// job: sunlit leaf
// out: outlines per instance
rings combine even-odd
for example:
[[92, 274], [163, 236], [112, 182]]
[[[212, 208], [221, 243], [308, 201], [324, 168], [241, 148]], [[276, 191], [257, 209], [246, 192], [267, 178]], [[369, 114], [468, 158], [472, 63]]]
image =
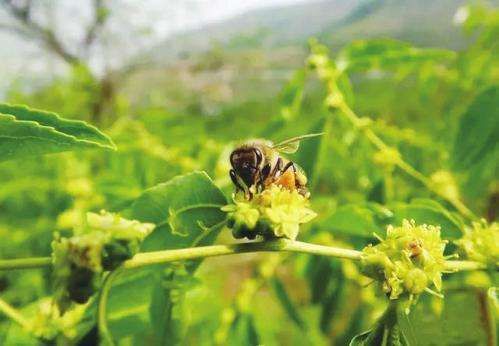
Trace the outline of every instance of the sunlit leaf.
[[292, 78], [288, 83], [283, 89], [281, 96], [281, 117], [289, 121], [294, 118], [298, 115], [301, 106], [303, 95], [303, 89], [307, 72], [308, 71], [304, 69], [300, 69], [295, 72]]
[[351, 43], [341, 50], [337, 59], [337, 63], [341, 68], [353, 71], [364, 70], [374, 68], [392, 68], [398, 66], [402, 66], [414, 63], [422, 63], [428, 61], [448, 61], [453, 59], [457, 55], [452, 51], [443, 49], [427, 48], [417, 48], [408, 43], [390, 39], [377, 39], [375, 40], [358, 40]]
[[351, 236], [372, 238], [373, 233], [383, 232], [386, 225], [390, 221], [393, 216], [391, 210], [375, 203], [367, 203], [363, 204], [350, 204], [339, 207], [320, 223], [321, 230], [330, 232], [333, 234], [342, 234]]
[[264, 128], [260, 132], [261, 137], [267, 137], [271, 138], [274, 134], [299, 115], [302, 106], [303, 96], [303, 91], [307, 73], [307, 70], [303, 69], [299, 69], [294, 74], [287, 84], [285, 85], [281, 94], [280, 105], [280, 113], [272, 117], [266, 124]]
[[242, 313], [237, 316], [234, 322], [231, 327], [230, 334], [229, 336], [231, 345], [246, 345], [251, 346], [260, 344], [260, 338], [256, 329], [255, 323], [252, 315], [248, 313]]
[[322, 118], [316, 123], [312, 127], [310, 130], [311, 133], [323, 133], [323, 135], [311, 138], [301, 143], [299, 151], [296, 156], [296, 160], [307, 175], [308, 185], [312, 191], [316, 185], [321, 167], [321, 163], [326, 159], [324, 150], [325, 148], [325, 144], [329, 140], [330, 133], [329, 129], [331, 121], [328, 116]]
[[0, 161], [44, 154], [61, 152], [78, 149], [94, 148], [117, 149], [109, 137], [105, 135], [96, 128], [82, 121], [64, 119], [53, 113], [37, 110], [30, 109], [24, 106], [14, 106], [6, 104], [0, 104]]
[[486, 290], [467, 288], [446, 291], [444, 300], [428, 295], [422, 296], [420, 301], [411, 309], [411, 313], [406, 317], [400, 319], [401, 328], [410, 341], [418, 345], [494, 345], [496, 341], [496, 327], [493, 303], [488, 300]]
[[297, 308], [294, 303], [289, 296], [285, 286], [284, 286], [283, 282], [276, 277], [274, 277], [271, 282], [272, 286], [277, 297], [283, 308], [287, 314], [290, 319], [301, 329], [307, 328], [306, 327], [305, 323]]
[[452, 158], [456, 169], [467, 169], [485, 159], [489, 159], [497, 161], [499, 153], [499, 86], [495, 85], [486, 89], [477, 96], [462, 116], [459, 124], [459, 128], [454, 143]]
[[396, 303], [392, 302], [382, 317], [378, 321], [373, 329], [358, 335], [352, 339], [349, 345], [352, 346], [406, 346], [410, 345], [405, 335], [401, 329], [399, 322], [399, 314], [397, 310]]

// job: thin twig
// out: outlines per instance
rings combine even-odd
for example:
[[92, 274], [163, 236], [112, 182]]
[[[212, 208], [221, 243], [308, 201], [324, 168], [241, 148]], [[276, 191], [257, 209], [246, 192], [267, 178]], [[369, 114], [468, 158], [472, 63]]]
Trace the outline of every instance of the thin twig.
[[30, 324], [28, 320], [15, 308], [2, 299], [0, 297], [0, 311], [4, 313], [4, 314], [24, 328], [28, 329], [30, 328]]
[[109, 295], [113, 280], [122, 272], [122, 268], [118, 268], [118, 269], [114, 271], [109, 273], [104, 280], [100, 292], [98, 304], [98, 327], [99, 333], [106, 345], [114, 346], [114, 341], [111, 333], [108, 327], [107, 322], [107, 303]]
[[4, 260], [0, 260], [0, 270], [23, 269], [29, 269], [36, 268], [47, 267], [52, 265], [52, 257], [32, 257], [34, 258], [10, 259]]
[[[262, 252], [289, 252], [302, 253], [354, 260], [360, 260], [362, 252], [355, 250], [314, 244], [284, 239], [277, 239], [268, 241], [254, 242], [226, 245], [217, 245], [158, 251], [139, 253], [131, 259], [124, 262], [121, 266], [126, 269], [137, 268], [157, 264], [201, 258], [245, 253]], [[35, 268], [47, 267], [52, 265], [52, 261], [50, 257], [40, 257], [38, 258], [32, 258], [5, 260], [0, 260], [0, 270], [5, 270]], [[468, 261], [446, 261], [448, 270], [454, 271], [473, 270], [481, 270], [486, 269], [486, 265], [480, 262]]]

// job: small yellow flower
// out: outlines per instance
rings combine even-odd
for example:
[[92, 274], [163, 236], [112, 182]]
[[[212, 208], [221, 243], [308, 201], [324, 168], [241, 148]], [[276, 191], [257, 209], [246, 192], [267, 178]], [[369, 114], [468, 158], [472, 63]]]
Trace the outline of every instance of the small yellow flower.
[[488, 224], [484, 219], [479, 222], [474, 222], [471, 227], [466, 227], [464, 237], [455, 242], [463, 251], [468, 259], [488, 264], [492, 266], [499, 266], [499, 224], [495, 222]]
[[223, 212], [224, 211], [229, 213], [235, 224], [240, 225], [244, 225], [250, 229], [254, 229], [260, 216], [259, 210], [251, 203], [247, 201], [235, 201], [233, 205], [228, 205], [221, 208]]
[[459, 191], [455, 180], [453, 176], [449, 171], [439, 170], [432, 174], [430, 178], [432, 184], [434, 189], [441, 195], [451, 200], [459, 199]]
[[396, 165], [400, 162], [401, 156], [397, 149], [388, 147], [383, 149], [376, 152], [373, 156], [373, 160], [375, 164], [389, 171], [392, 171]]
[[282, 237], [290, 239], [296, 239], [299, 231], [299, 226], [312, 220], [317, 215], [309, 207], [309, 201], [295, 190], [290, 190], [276, 185], [272, 185], [260, 194], [256, 194], [250, 201], [235, 198], [234, 204], [223, 207], [222, 210], [229, 213], [229, 227], [233, 228], [233, 233], [236, 238], [246, 237], [253, 239], [257, 234], [266, 237]]
[[331, 92], [326, 98], [325, 103], [327, 107], [332, 109], [337, 108], [344, 102], [344, 99], [342, 94], [338, 92]]
[[322, 68], [326, 67], [329, 62], [329, 60], [327, 56], [323, 54], [313, 54], [308, 57], [307, 61], [308, 65], [312, 68]]

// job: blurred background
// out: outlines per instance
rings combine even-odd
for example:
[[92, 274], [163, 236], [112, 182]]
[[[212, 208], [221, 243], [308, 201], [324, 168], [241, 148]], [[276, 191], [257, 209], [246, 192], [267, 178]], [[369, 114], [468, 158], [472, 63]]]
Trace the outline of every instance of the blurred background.
[[[344, 63], [350, 80], [349, 102], [358, 114], [372, 117], [375, 130], [390, 144], [397, 146], [410, 163], [429, 176], [439, 171], [444, 183], [453, 183], [468, 206], [479, 216], [494, 220], [498, 213], [497, 155], [498, 124], [497, 101], [499, 24], [498, 1], [422, 0], [341, 0], [319, 1], [281, 0], [212, 1], [108, 0], [0, 0], [0, 101], [53, 111], [67, 118], [84, 120], [100, 128], [116, 142], [118, 152], [78, 152], [0, 163], [0, 258], [7, 258], [49, 255], [53, 231], [69, 230], [87, 210], [123, 210], [148, 187], [193, 170], [205, 170], [230, 197], [232, 189], [228, 175], [228, 155], [238, 141], [262, 136], [275, 141], [327, 128], [328, 135], [312, 158], [307, 154], [315, 142], [291, 158], [303, 166], [311, 181], [312, 203], [321, 216], [301, 235], [299, 239], [359, 248], [371, 241], [371, 233], [362, 235], [346, 232], [340, 218], [330, 219], [352, 203], [407, 203], [414, 198], [435, 197], [403, 174], [394, 174], [387, 193], [385, 174], [373, 161], [374, 147], [341, 116], [329, 117], [324, 103], [325, 89], [304, 67], [309, 51], [307, 41], [311, 36], [328, 46], [337, 64]], [[365, 330], [383, 309], [383, 300], [374, 295], [351, 264], [306, 256], [249, 255], [205, 261], [185, 299], [186, 344], [325, 344], [344, 345], [357, 333]], [[50, 278], [41, 270], [0, 273], [0, 295], [17, 306], [24, 306], [50, 293]], [[495, 96], [480, 124], [462, 125], [461, 120], [477, 96], [489, 86]], [[148, 320], [139, 313], [135, 324], [121, 335], [128, 342], [148, 333]], [[375, 228], [374, 212], [356, 208], [358, 228]], [[469, 132], [477, 142], [464, 139], [471, 149], [460, 148], [459, 129], [468, 126], [478, 132]], [[0, 318], [0, 340], [9, 338], [9, 324]], [[439, 309], [437, 301], [427, 297], [426, 310]], [[230, 231], [223, 231], [218, 242], [232, 242]], [[235, 316], [242, 316], [237, 326], [232, 325]], [[467, 326], [485, 334], [479, 327]]]

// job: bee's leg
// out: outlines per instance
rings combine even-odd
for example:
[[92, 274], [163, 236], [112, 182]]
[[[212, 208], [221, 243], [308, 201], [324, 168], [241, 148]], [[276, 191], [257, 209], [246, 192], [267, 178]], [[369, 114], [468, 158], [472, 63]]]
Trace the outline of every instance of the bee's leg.
[[303, 186], [299, 186], [297, 189], [299, 193], [300, 194], [306, 198], [308, 199], [310, 197], [310, 193], [307, 187]]
[[236, 192], [239, 191], [245, 191], [245, 190], [241, 185], [238, 180], [235, 172], [232, 168], [230, 171], [230, 177], [232, 181], [236, 188]]
[[293, 172], [296, 172], [296, 167], [295, 167], [293, 162], [291, 161], [289, 161], [284, 167], [283, 169], [282, 167], [281, 174], [283, 174], [290, 168], [292, 168]]
[[271, 169], [271, 165], [270, 164], [266, 164], [261, 171], [261, 180], [264, 181], [269, 177]]
[[282, 158], [279, 157], [277, 160], [276, 164], [270, 175], [271, 176], [274, 178], [276, 178], [277, 173], [282, 173], [282, 169], [283, 163]]
[[259, 190], [259, 191], [263, 191], [264, 187], [265, 181], [268, 177], [270, 174], [271, 167], [270, 164], [266, 164], [259, 173], [259, 178], [257, 186], [258, 186]]

